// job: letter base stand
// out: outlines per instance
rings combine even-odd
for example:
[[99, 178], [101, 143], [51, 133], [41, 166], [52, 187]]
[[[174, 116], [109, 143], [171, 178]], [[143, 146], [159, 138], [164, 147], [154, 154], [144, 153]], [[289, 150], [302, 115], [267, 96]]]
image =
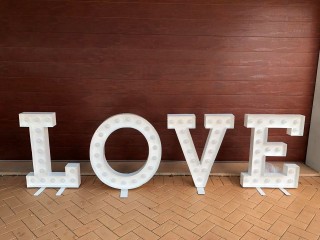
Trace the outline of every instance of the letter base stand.
[[204, 188], [198, 187], [197, 186], [197, 191], [198, 195], [204, 195], [205, 193], [205, 192]]
[[120, 192], [120, 198], [127, 198], [128, 196], [128, 189], [121, 189]]

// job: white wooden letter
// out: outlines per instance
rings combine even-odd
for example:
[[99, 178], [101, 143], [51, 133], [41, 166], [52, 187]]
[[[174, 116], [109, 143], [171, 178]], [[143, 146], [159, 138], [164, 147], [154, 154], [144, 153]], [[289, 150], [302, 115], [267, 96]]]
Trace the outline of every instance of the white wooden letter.
[[[95, 132], [92, 138], [90, 148], [90, 161], [93, 169], [99, 179], [108, 186], [121, 190], [121, 197], [127, 197], [128, 189], [136, 188], [142, 185], [151, 179], [158, 169], [161, 159], [162, 148], [160, 139], [158, 133], [148, 121], [138, 115], [130, 114], [118, 114], [109, 118], [102, 123]], [[105, 157], [105, 153], [104, 146], [107, 139], [113, 132], [122, 128], [132, 128], [141, 132], [148, 142], [149, 150], [148, 158], [143, 167], [136, 172], [128, 173], [121, 173], [112, 169]]]
[[81, 182], [80, 173], [80, 163], [68, 163], [65, 168], [65, 172], [52, 172], [51, 167], [50, 146], [49, 144], [48, 127], [54, 127], [56, 124], [56, 118], [55, 113], [29, 113], [20, 113], [19, 116], [20, 127], [29, 127], [33, 164], [33, 168], [34, 172], [29, 173], [26, 177], [27, 181], [27, 187], [30, 188], [38, 187], [43, 188], [49, 187], [50, 188], [78, 188]]
[[295, 164], [285, 164], [281, 173], [266, 172], [266, 156], [286, 156], [287, 146], [284, 142], [268, 142], [268, 128], [287, 128], [287, 134], [293, 136], [302, 136], [303, 134], [305, 118], [303, 115], [283, 114], [274, 115], [272, 114], [245, 114], [245, 126], [248, 128], [252, 128], [251, 133], [250, 155], [248, 172], [242, 172], [241, 175], [240, 182], [243, 187], [254, 187], [259, 188], [263, 187], [268, 188], [298, 188], [299, 172], [299, 167]]
[[168, 114], [167, 121], [168, 119], [168, 129], [175, 129], [177, 135], [193, 179], [195, 185], [199, 194], [205, 194], [204, 190], [210, 174], [212, 166], [215, 160], [221, 144], [225, 134], [226, 130], [234, 128], [234, 115], [230, 114], [205, 114], [204, 127], [210, 130], [202, 155], [201, 160], [199, 160], [189, 129], [193, 129], [196, 127], [195, 118], [196, 118], [194, 114]]

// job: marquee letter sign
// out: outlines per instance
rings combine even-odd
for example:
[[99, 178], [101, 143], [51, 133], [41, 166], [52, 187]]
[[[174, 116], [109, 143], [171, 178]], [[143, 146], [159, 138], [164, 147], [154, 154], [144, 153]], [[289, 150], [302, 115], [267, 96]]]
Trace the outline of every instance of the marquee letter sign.
[[279, 142], [268, 142], [268, 128], [287, 128], [287, 134], [293, 136], [302, 136], [304, 127], [305, 117], [302, 115], [294, 115], [284, 114], [280, 115], [256, 114], [245, 114], [245, 126], [248, 128], [252, 128], [251, 133], [251, 141], [248, 173], [241, 173], [241, 177], [240, 182], [243, 187], [256, 187], [263, 196], [264, 194], [260, 187], [271, 188], [280, 188], [285, 194], [289, 194], [284, 188], [298, 188], [299, 172], [299, 167], [295, 164], [285, 164], [281, 173], [271, 173], [265, 171], [266, 160], [266, 156], [286, 156], [287, 146], [285, 143]]
[[56, 124], [56, 118], [55, 113], [21, 113], [19, 116], [20, 127], [29, 127], [34, 172], [29, 173], [26, 177], [28, 189], [38, 187], [41, 189], [34, 194], [39, 195], [46, 187], [53, 188], [61, 188], [56, 195], [61, 195], [65, 188], [78, 188], [81, 182], [80, 173], [80, 163], [68, 163], [65, 168], [65, 172], [52, 172], [51, 167], [50, 147], [49, 144], [48, 127], [54, 127]]
[[[90, 146], [90, 161], [93, 169], [98, 178], [104, 183], [109, 186], [121, 190], [120, 197], [128, 197], [128, 189], [133, 189], [142, 185], [151, 179], [158, 169], [161, 159], [162, 148], [160, 139], [158, 133], [148, 121], [138, 115], [130, 114], [119, 114], [109, 118], [102, 123], [95, 132], [92, 138]], [[149, 149], [149, 153], [148, 158], [143, 167], [135, 172], [126, 174], [118, 172], [112, 169], [105, 157], [105, 153], [104, 146], [107, 139], [113, 132], [122, 128], [134, 128], [143, 134], [148, 143]]]
[[205, 118], [204, 123], [205, 128], [210, 130], [202, 155], [201, 160], [199, 160], [189, 129], [194, 129], [196, 125], [195, 120], [195, 114], [168, 114], [168, 129], [175, 129], [177, 135], [193, 179], [195, 185], [197, 189], [198, 194], [205, 194], [204, 189], [208, 180], [211, 170], [213, 164], [215, 160], [225, 134], [227, 129], [234, 128], [234, 115], [230, 114], [205, 114]]
[[[95, 173], [102, 182], [113, 188], [120, 189], [120, 197], [128, 197], [128, 190], [139, 187], [151, 179], [157, 171], [161, 160], [162, 148], [159, 136], [153, 125], [143, 118], [137, 115], [127, 113], [115, 115], [105, 120], [96, 130], [91, 140], [90, 149], [90, 162]], [[287, 146], [284, 142], [268, 142], [268, 128], [280, 128], [287, 129], [287, 134], [294, 136], [303, 136], [305, 116], [301, 115], [287, 114], [278, 115], [274, 114], [246, 114], [244, 126], [251, 129], [251, 142], [248, 172], [241, 172], [240, 183], [243, 187], [255, 187], [261, 195], [265, 195], [261, 188], [279, 188], [285, 195], [291, 195], [283, 188], [298, 188], [299, 166], [295, 164], [285, 164], [281, 173], [266, 167], [266, 156], [286, 156]], [[200, 160], [189, 130], [196, 128], [196, 118], [194, 114], [167, 114], [167, 128], [175, 130], [198, 194], [205, 194], [205, 187], [226, 131], [234, 128], [234, 114], [205, 114], [204, 121], [204, 128], [210, 129], [202, 155]], [[79, 163], [68, 163], [65, 168], [65, 172], [52, 172], [48, 131], [48, 127], [54, 127], [56, 123], [55, 113], [19, 113], [20, 127], [29, 127], [34, 172], [29, 173], [26, 177], [28, 188], [41, 188], [33, 195], [39, 195], [46, 187], [55, 188], [60, 188], [56, 195], [61, 195], [66, 188], [79, 188], [81, 181]], [[132, 128], [141, 132], [147, 141], [149, 150], [148, 157], [143, 167], [133, 173], [121, 173], [114, 170], [109, 164], [105, 156], [105, 144], [109, 136], [115, 131], [122, 128]]]

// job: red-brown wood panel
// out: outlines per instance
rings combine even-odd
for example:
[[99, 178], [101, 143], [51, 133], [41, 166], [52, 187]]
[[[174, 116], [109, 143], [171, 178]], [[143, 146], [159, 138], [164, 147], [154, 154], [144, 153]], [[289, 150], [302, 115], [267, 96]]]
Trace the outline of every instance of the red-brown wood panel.
[[[152, 123], [159, 133], [162, 143], [164, 160], [184, 160], [183, 154], [174, 131], [166, 128], [166, 114], [171, 113], [196, 113], [198, 128], [191, 131], [199, 156], [203, 150], [208, 132], [203, 126], [203, 115], [209, 113], [233, 113], [236, 117], [235, 130], [228, 130], [217, 157], [217, 161], [247, 161], [249, 156], [250, 130], [243, 126], [245, 113], [281, 114], [302, 114], [306, 116], [305, 136], [301, 137], [286, 136], [285, 130], [270, 130], [270, 141], [282, 141], [288, 144], [288, 157], [267, 159], [282, 161], [304, 161], [307, 143], [320, 42], [320, 2], [316, 0], [131, 0], [123, 1], [3, 0], [0, 5], [0, 159], [31, 159], [28, 129], [19, 128], [18, 117], [19, 112], [41, 111], [56, 112], [58, 125], [50, 130], [51, 156], [57, 160], [89, 160], [89, 147], [91, 138], [96, 128], [107, 118], [118, 113], [128, 112], [140, 115]], [[107, 159], [144, 159], [148, 156], [146, 140], [136, 130], [122, 129], [112, 134], [106, 145]]]

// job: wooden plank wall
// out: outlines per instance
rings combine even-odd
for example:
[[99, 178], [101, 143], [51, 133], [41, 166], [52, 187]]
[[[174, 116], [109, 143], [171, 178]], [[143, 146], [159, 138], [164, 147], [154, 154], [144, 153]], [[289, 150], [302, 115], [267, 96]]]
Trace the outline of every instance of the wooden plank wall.
[[[305, 137], [287, 137], [284, 130], [270, 130], [270, 141], [283, 141], [288, 143], [288, 156], [284, 158], [271, 158], [269, 160], [304, 161], [305, 157], [319, 49], [320, 27], [320, 2], [316, 0], [122, 0], [116, 1], [2, 0], [0, 7], [0, 159], [31, 159], [28, 129], [18, 127], [18, 113], [26, 111], [51, 111], [57, 113], [57, 126], [50, 130], [51, 154], [54, 160], [89, 160], [89, 144], [95, 129], [108, 117], [118, 113], [128, 112], [138, 114], [150, 121], [158, 131], [163, 144], [163, 160], [184, 160], [176, 135], [173, 130], [166, 130], [166, 115], [170, 113], [196, 113], [198, 129], [191, 131], [200, 156], [208, 133], [203, 127], [203, 115], [207, 113], [233, 113], [236, 117], [235, 130], [228, 130], [218, 156], [218, 161], [247, 161], [249, 154], [250, 130], [243, 127], [244, 113], [293, 113], [306, 115]], [[146, 141], [136, 130], [122, 129], [112, 135], [106, 145], [107, 159], [143, 159], [147, 158]]]

